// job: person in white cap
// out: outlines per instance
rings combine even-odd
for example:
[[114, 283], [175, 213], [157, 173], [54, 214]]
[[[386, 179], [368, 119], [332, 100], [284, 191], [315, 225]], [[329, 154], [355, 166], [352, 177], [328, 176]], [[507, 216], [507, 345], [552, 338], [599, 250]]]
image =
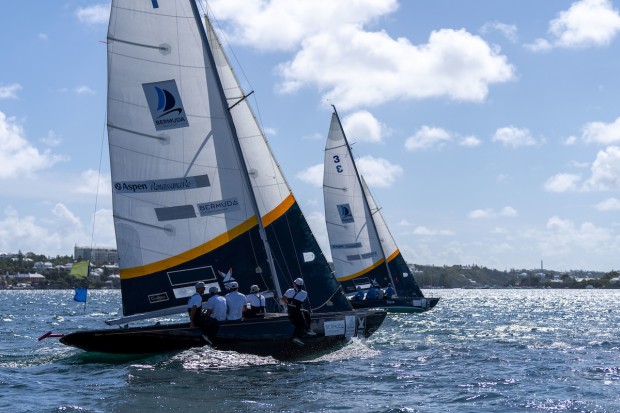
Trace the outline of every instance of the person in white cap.
[[210, 295], [206, 303], [206, 317], [220, 321], [225, 321], [227, 313], [227, 303], [225, 298], [218, 294], [219, 289], [215, 286], [211, 286], [209, 290]]
[[288, 315], [290, 320], [295, 326], [295, 330], [292, 342], [299, 345], [305, 345], [301, 339], [304, 335], [308, 335], [312, 336], [316, 334], [309, 329], [311, 320], [309, 311], [303, 309], [303, 302], [307, 300], [308, 296], [304, 286], [304, 281], [300, 278], [296, 278], [293, 283], [293, 287], [287, 290], [281, 299], [287, 307]]
[[265, 298], [260, 292], [258, 285], [252, 285], [250, 288], [250, 294], [247, 295], [248, 309], [245, 314], [245, 317], [255, 317], [259, 316], [264, 315], [265, 311], [265, 304], [266, 306]]
[[245, 295], [238, 292], [238, 282], [231, 282], [228, 286], [231, 291], [225, 296], [227, 304], [227, 320], [233, 321], [242, 319], [243, 315], [247, 308], [247, 299]]
[[196, 291], [189, 299], [187, 307], [190, 320], [190, 327], [201, 327], [203, 323], [202, 322], [202, 296], [205, 290], [205, 284], [202, 282], [197, 282], [195, 286]]

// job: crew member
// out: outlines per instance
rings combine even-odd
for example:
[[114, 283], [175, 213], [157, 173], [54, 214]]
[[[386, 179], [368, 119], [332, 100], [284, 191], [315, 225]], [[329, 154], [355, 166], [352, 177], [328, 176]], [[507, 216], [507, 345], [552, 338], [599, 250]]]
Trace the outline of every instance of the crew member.
[[260, 292], [258, 285], [252, 285], [250, 288], [250, 293], [247, 297], [248, 305], [248, 309], [245, 314], [245, 317], [254, 317], [261, 316], [265, 314], [265, 298]]
[[236, 321], [241, 320], [247, 308], [247, 299], [245, 295], [238, 292], [238, 282], [231, 282], [229, 285], [230, 292], [225, 296], [227, 304], [227, 320]]
[[287, 290], [281, 299], [287, 307], [288, 314], [289, 318], [295, 327], [295, 330], [292, 342], [299, 345], [305, 345], [301, 339], [304, 335], [312, 336], [316, 333], [309, 329], [311, 320], [309, 311], [303, 309], [303, 302], [307, 300], [308, 296], [304, 286], [304, 281], [300, 278], [296, 278], [293, 283], [293, 287]]
[[196, 291], [190, 298], [187, 305], [188, 313], [190, 321], [190, 327], [203, 327], [202, 314], [202, 296], [205, 290], [205, 284], [202, 282], [197, 282], [195, 286]]

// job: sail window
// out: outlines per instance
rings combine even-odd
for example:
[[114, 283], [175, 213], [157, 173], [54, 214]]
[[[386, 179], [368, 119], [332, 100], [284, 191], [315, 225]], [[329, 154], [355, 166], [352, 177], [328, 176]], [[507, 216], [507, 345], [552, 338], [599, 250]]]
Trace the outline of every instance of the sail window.
[[155, 212], [157, 216], [158, 221], [168, 221], [182, 219], [196, 218], [196, 214], [193, 205], [183, 205], [181, 206], [170, 207], [160, 208], [155, 208]]

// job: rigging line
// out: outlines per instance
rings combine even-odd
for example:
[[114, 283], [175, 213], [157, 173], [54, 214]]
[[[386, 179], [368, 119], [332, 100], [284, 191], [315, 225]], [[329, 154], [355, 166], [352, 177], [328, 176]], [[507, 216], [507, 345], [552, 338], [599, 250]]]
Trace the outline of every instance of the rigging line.
[[98, 203], [99, 187], [101, 176], [102, 161], [103, 155], [103, 150], [106, 133], [107, 117], [107, 110], [104, 114], [104, 124], [102, 130], [100, 150], [100, 154], [98, 170], [97, 183], [95, 194], [95, 203], [94, 208], [93, 221], [91, 233], [91, 242], [90, 247], [92, 252], [94, 240], [94, 236], [96, 220]]
[[256, 266], [261, 268], [261, 272], [259, 273], [258, 273], [261, 280], [263, 284], [266, 288], [268, 286], [263, 275], [262, 267], [260, 267], [260, 264], [258, 260], [255, 247], [252, 239], [251, 232], [252, 231], [248, 231], [247, 233], [248, 239], [249, 239], [252, 252]]
[[341, 292], [342, 288], [339, 286], [331, 295], [328, 299], [319, 306], [315, 308], [311, 308], [311, 311], [316, 311], [327, 305], [327, 303], [331, 301], [335, 296], [337, 293]]

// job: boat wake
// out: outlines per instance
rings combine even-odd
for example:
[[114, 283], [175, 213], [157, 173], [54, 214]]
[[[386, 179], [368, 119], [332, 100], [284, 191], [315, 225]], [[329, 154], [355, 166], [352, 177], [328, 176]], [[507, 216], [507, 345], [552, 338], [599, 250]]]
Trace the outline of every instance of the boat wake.
[[348, 360], [356, 358], [363, 359], [372, 358], [380, 354], [380, 352], [368, 346], [367, 342], [358, 338], [352, 338], [349, 343], [337, 351], [325, 354], [311, 360], [306, 360], [305, 363], [335, 362]]
[[179, 353], [170, 359], [169, 363], [176, 364], [180, 364], [184, 370], [193, 371], [216, 370], [234, 370], [243, 369], [249, 367], [271, 365], [282, 364], [282, 362], [277, 360], [272, 357], [264, 357], [234, 352], [235, 351], [222, 351], [207, 347], [193, 348]]

